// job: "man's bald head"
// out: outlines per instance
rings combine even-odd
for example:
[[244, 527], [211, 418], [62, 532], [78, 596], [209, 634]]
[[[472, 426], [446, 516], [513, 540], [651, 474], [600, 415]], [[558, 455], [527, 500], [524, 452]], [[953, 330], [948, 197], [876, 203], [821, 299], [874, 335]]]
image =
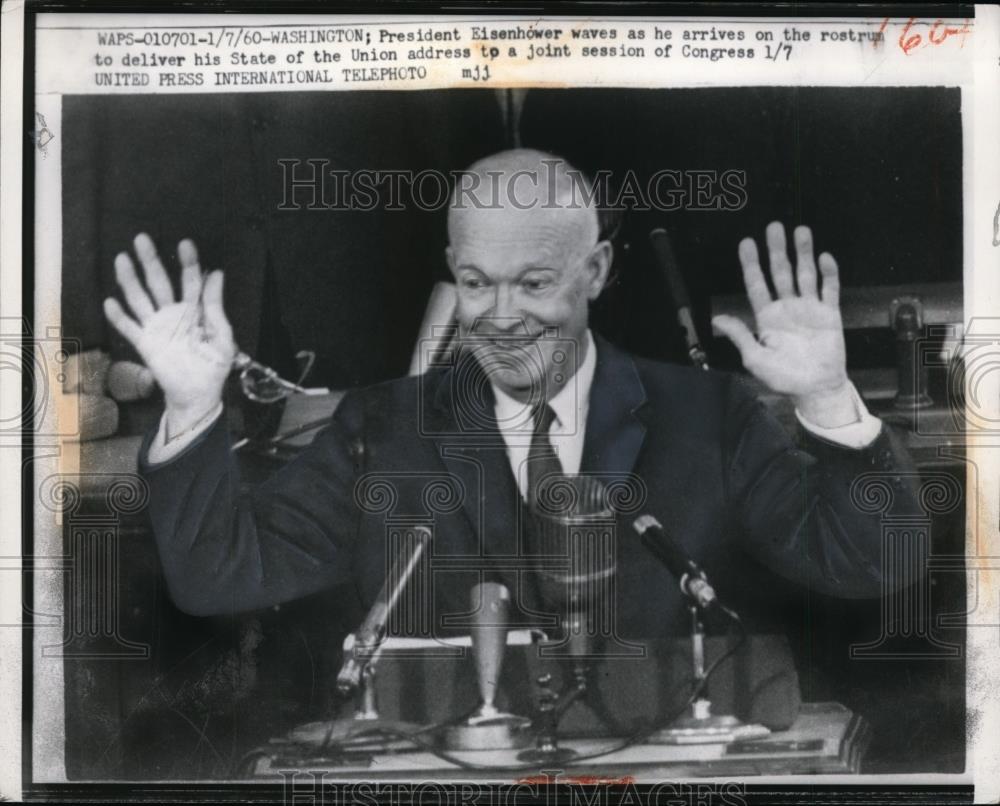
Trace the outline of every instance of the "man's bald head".
[[561, 157], [534, 149], [514, 149], [491, 155], [476, 162], [459, 176], [449, 209], [448, 222], [449, 241], [453, 244], [467, 237], [471, 228], [491, 230], [507, 228], [514, 232], [529, 224], [539, 225], [561, 234], [560, 240], [573, 250], [584, 254], [599, 240], [600, 230], [596, 201], [591, 184], [584, 174]]

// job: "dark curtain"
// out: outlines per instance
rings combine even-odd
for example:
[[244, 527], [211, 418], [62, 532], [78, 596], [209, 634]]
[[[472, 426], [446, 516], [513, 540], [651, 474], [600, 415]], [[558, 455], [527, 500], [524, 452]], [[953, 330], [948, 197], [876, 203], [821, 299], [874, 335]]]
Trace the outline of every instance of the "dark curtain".
[[64, 192], [63, 328], [66, 336], [81, 340], [83, 349], [100, 346], [126, 357], [128, 348], [104, 321], [100, 300], [115, 290], [113, 261], [139, 231], [149, 232], [176, 280], [175, 248], [180, 238], [191, 237], [200, 249], [203, 267], [226, 270], [226, 304], [239, 346], [257, 357], [284, 365], [288, 351], [315, 350], [318, 357], [311, 380], [341, 389], [404, 375], [432, 282], [445, 277], [445, 210], [421, 211], [408, 204], [400, 211], [305, 210], [306, 196], [295, 196], [304, 209], [279, 210], [286, 190], [286, 171], [278, 160], [326, 160], [328, 170], [457, 170], [503, 146], [499, 107], [492, 91], [356, 92], [175, 96], [68, 97], [64, 99], [63, 148]]
[[[525, 101], [520, 125], [523, 145], [561, 153], [588, 173], [609, 169], [620, 183], [631, 170], [644, 188], [652, 174], [663, 169], [746, 172], [746, 205], [740, 210], [696, 210], [690, 203], [675, 211], [630, 209], [623, 215], [617, 244], [617, 280], [605, 293], [594, 318], [606, 335], [631, 351], [657, 358], [686, 362], [683, 343], [669, 325], [668, 293], [661, 272], [655, 267], [647, 238], [650, 229], [662, 227], [668, 231], [696, 308], [697, 325], [705, 341], [710, 333], [708, 299], [711, 295], [743, 293], [737, 246], [742, 237], [753, 235], [763, 251], [764, 228], [772, 220], [812, 227], [817, 251], [830, 251], [838, 261], [843, 287], [962, 280], [962, 139], [959, 89], [935, 87], [897, 88], [752, 87], [651, 90], [531, 90]], [[868, 341], [849, 354], [852, 367], [868, 361], [874, 345]], [[726, 358], [727, 344], [717, 344], [715, 358]]]

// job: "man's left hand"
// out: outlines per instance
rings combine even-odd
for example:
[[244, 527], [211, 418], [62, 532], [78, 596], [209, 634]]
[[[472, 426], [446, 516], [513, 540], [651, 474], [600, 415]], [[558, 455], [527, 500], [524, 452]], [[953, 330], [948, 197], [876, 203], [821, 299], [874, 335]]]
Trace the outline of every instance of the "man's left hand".
[[751, 237], [739, 243], [739, 256], [748, 297], [755, 316], [757, 337], [737, 318], [726, 315], [713, 317], [713, 325], [737, 346], [745, 368], [773, 391], [790, 396], [802, 417], [821, 427], [834, 428], [855, 422], [858, 417], [853, 392], [847, 377], [844, 335], [839, 305], [839, 282], [837, 265], [830, 253], [823, 253], [814, 261], [812, 234], [807, 226], [798, 226], [794, 232], [796, 267], [794, 273], [788, 256], [784, 225], [773, 221], [766, 230], [770, 272], [777, 299], [773, 297], [764, 277], [756, 243]]

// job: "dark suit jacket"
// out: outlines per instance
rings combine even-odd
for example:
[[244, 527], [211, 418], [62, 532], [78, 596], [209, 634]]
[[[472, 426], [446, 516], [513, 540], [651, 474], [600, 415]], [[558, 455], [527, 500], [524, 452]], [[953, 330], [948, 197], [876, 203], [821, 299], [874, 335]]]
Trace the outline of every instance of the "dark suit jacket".
[[[434, 535], [426, 609], [403, 632], [441, 631], [447, 616], [469, 610], [469, 591], [486, 569], [516, 581], [520, 558], [521, 505], [493, 413], [492, 393], [477, 367], [460, 364], [355, 391], [345, 396], [330, 424], [302, 454], [256, 490], [243, 490], [223, 418], [175, 460], [156, 466], [141, 463], [151, 489], [151, 515], [170, 592], [181, 610], [204, 615], [261, 608], [339, 585], [344, 587], [346, 607], [361, 612], [374, 600], [387, 572], [387, 536], [416, 522], [431, 523]], [[914, 500], [901, 475], [913, 469], [886, 426], [872, 446], [862, 450], [844, 449], [803, 433], [800, 446], [734, 376], [657, 363], [630, 356], [598, 338], [597, 363], [590, 400], [581, 470], [639, 496], [625, 505], [617, 527], [616, 630], [621, 637], [661, 637], [685, 631], [688, 621], [677, 583], [640, 542], [630, 523], [639, 513], [653, 513], [709, 573], [721, 595], [751, 619], [782, 578], [837, 597], [867, 597], [880, 595], [882, 558], [880, 516], [864, 513], [851, 502], [850, 485], [862, 472], [883, 471], [896, 485], [903, 508]]]

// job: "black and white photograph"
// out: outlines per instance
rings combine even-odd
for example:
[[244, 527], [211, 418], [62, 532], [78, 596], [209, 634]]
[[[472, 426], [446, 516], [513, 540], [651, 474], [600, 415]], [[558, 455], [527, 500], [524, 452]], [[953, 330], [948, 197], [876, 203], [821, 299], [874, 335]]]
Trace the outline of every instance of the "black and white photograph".
[[[606, 803], [752, 802], [766, 791], [837, 800], [851, 784], [879, 787], [883, 800], [971, 802], [980, 789], [998, 636], [996, 503], [997, 304], [994, 251], [997, 162], [982, 134], [997, 131], [977, 37], [988, 38], [997, 63], [997, 17], [970, 7], [970, 15], [767, 18], [408, 17], [350, 18], [38, 13], [34, 55], [67, 62], [38, 67], [26, 150], [34, 164], [25, 241], [24, 341], [35, 380], [23, 385], [20, 411], [34, 426], [22, 466], [22, 551], [23, 799], [298, 797], [456, 799], [496, 802], [494, 785]], [[847, 58], [850, 47], [870, 79], [846, 80], [816, 65]]]

